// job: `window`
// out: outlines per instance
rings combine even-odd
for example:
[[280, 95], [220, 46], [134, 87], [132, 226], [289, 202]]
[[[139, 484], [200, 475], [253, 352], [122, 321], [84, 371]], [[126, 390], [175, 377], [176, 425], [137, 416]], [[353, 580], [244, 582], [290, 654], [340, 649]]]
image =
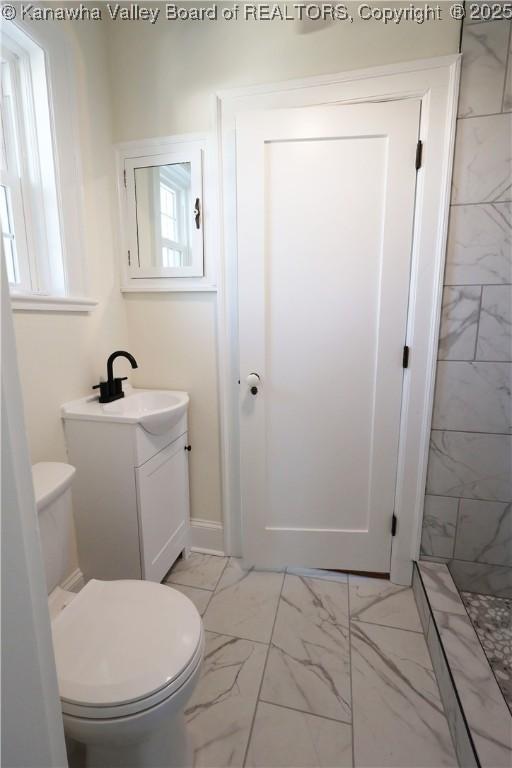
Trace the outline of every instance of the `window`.
[[81, 175], [78, 151], [79, 143], [76, 121], [74, 62], [66, 35], [54, 25], [38, 26], [23, 23], [3, 22], [0, 58], [0, 114], [2, 138], [0, 145], [0, 220], [7, 273], [14, 309], [69, 309], [75, 311], [88, 311], [96, 302], [83, 298], [84, 284], [81, 218], [82, 214]]
[[3, 135], [0, 172], [0, 203], [2, 234], [9, 282], [12, 290], [21, 293], [61, 295], [65, 293], [64, 274], [57, 201], [54, 160], [44, 56], [42, 49], [28, 37], [18, 33], [17, 40], [3, 34], [1, 60], [1, 90], [0, 111]]
[[2, 234], [3, 244], [6, 261], [6, 265], [8, 280], [10, 285], [17, 285], [22, 283], [17, 254], [17, 244], [15, 241], [14, 226], [12, 210], [12, 202], [10, 196], [10, 189], [6, 186], [0, 184], [0, 217], [2, 228]]

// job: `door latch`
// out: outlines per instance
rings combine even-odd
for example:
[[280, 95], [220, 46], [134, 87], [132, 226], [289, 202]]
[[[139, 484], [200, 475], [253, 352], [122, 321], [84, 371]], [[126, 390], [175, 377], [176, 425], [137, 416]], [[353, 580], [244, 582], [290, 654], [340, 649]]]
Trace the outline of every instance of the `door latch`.
[[198, 196], [195, 200], [195, 205], [193, 213], [194, 214], [195, 222], [196, 229], [200, 229], [201, 219], [201, 208], [200, 199]]

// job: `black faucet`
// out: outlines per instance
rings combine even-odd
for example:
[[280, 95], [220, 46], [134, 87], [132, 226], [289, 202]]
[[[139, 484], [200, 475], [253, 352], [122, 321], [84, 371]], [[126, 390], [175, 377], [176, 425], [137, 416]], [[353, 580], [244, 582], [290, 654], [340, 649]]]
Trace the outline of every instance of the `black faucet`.
[[91, 388], [96, 389], [100, 389], [99, 403], [108, 403], [124, 397], [124, 393], [122, 387], [122, 382], [128, 377], [114, 378], [113, 373], [113, 364], [116, 358], [121, 357], [128, 359], [133, 369], [139, 368], [134, 357], [129, 353], [125, 351], [116, 351], [110, 355], [107, 361], [107, 381], [101, 382]]

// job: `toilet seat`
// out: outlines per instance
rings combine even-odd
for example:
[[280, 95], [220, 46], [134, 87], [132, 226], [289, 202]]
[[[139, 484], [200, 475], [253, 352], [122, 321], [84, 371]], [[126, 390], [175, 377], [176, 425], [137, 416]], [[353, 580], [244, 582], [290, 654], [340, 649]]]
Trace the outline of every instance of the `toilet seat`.
[[202, 633], [199, 645], [193, 659], [181, 676], [167, 686], [165, 686], [151, 696], [141, 698], [123, 705], [99, 706], [90, 706], [75, 702], [70, 702], [61, 698], [61, 708], [64, 715], [82, 719], [100, 721], [126, 717], [139, 714], [157, 706], [179, 692], [182, 687], [186, 685], [193, 676], [202, 659], [204, 650], [204, 638]]
[[92, 719], [120, 717], [143, 711], [168, 698], [185, 684], [201, 661], [204, 643], [201, 619], [193, 603], [177, 590], [153, 582], [125, 580], [111, 582], [91, 580], [52, 622], [52, 630], [62, 709], [65, 714]]

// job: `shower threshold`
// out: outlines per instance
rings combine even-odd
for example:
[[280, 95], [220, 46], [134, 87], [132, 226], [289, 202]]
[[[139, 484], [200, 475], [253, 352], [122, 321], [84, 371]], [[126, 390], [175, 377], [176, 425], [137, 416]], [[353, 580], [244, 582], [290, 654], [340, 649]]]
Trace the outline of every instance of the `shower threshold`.
[[470, 618], [471, 604], [476, 605], [476, 594], [467, 599], [468, 610], [459, 593], [446, 564], [420, 561], [414, 564], [413, 588], [422, 624], [460, 766], [478, 766], [482, 768], [509, 768], [512, 763], [512, 715], [484, 649], [483, 644]]

